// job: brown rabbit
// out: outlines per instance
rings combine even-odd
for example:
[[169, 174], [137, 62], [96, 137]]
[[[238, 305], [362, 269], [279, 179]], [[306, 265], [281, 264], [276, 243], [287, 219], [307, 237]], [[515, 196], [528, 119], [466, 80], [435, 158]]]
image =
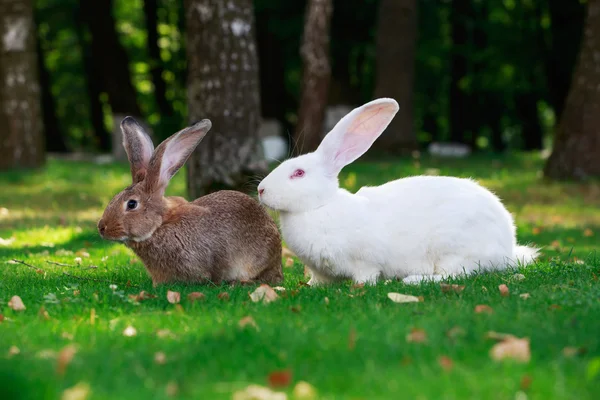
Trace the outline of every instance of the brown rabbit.
[[165, 190], [170, 180], [183, 165], [211, 127], [210, 120], [204, 120], [173, 135], [160, 144], [155, 151], [151, 140], [140, 125], [131, 117], [126, 117], [121, 124], [124, 139], [123, 143], [130, 162], [133, 184], [114, 197], [108, 205], [98, 225], [99, 233], [104, 239], [123, 242], [141, 258], [153, 280], [154, 285], [170, 282], [198, 283], [203, 282], [257, 281], [268, 283], [280, 283], [283, 279], [281, 260], [281, 243], [279, 231], [274, 221], [258, 203], [248, 195], [235, 191], [221, 191], [204, 196], [190, 203], [180, 197], [164, 197]]

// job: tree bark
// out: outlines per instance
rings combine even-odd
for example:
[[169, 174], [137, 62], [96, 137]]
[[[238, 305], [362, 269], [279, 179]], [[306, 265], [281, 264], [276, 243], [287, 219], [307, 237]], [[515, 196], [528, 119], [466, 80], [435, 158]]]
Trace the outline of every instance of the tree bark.
[[0, 0], [0, 75], [0, 155], [0, 170], [16, 168], [33, 168], [42, 166], [45, 162], [45, 157], [42, 113], [40, 103], [40, 89], [38, 79], [36, 52], [36, 36], [33, 15], [32, 4], [30, 0]]
[[319, 145], [322, 138], [325, 114], [328, 97], [331, 75], [331, 67], [329, 57], [330, 25], [333, 8], [332, 0], [309, 0], [307, 4], [302, 45], [300, 51], [303, 63], [302, 89], [297, 123], [294, 136], [295, 141], [294, 150], [295, 155], [314, 151]]
[[86, 39], [86, 33], [84, 24], [82, 23], [83, 17], [79, 9], [76, 14], [75, 23], [75, 28], [79, 47], [82, 55], [83, 67], [85, 72], [86, 86], [89, 104], [89, 110], [90, 120], [96, 141], [96, 144], [101, 151], [110, 152], [112, 148], [112, 143], [111, 136], [107, 130], [104, 121], [104, 113], [100, 97], [103, 91], [102, 87], [104, 78], [100, 69], [95, 65], [91, 50]]
[[571, 179], [582, 180], [592, 177], [600, 177], [600, 111], [600, 0], [589, 0], [587, 4], [587, 15], [584, 27], [583, 41], [565, 106], [555, 135], [554, 150], [545, 167], [545, 176], [556, 179]]
[[374, 144], [375, 148], [389, 153], [402, 154], [410, 152], [418, 147], [414, 124], [414, 107], [413, 103], [414, 93], [414, 70], [417, 34], [417, 0], [382, 0], [380, 4], [376, 37], [376, 80], [375, 97], [391, 97], [398, 101], [400, 108], [399, 112], [382, 135]]
[[258, 59], [256, 46], [253, 7], [252, 0], [185, 0], [187, 35], [188, 79], [187, 88], [189, 117], [191, 122], [207, 118], [212, 121], [212, 128], [188, 161], [188, 190], [190, 198], [196, 198], [211, 192], [223, 189], [246, 191], [254, 190], [254, 186], [249, 183], [250, 177], [265, 173], [267, 166], [263, 159], [258, 133], [261, 114], [260, 105]]
[[551, 104], [558, 120], [561, 116], [569, 90], [582, 39], [586, 8], [579, 0], [548, 0], [548, 9], [551, 21], [550, 26], [550, 43], [546, 58], [546, 75]]
[[41, 106], [44, 130], [46, 151], [63, 153], [69, 151], [61, 131], [56, 113], [56, 106], [52, 92], [50, 73], [46, 67], [44, 53], [41, 43], [41, 39], [38, 34], [36, 41], [36, 49], [39, 75], [39, 79], [41, 98]]
[[80, 0], [80, 6], [81, 14], [91, 33], [90, 48], [92, 65], [96, 70], [93, 75], [97, 77], [102, 77], [102, 88], [107, 93], [113, 116], [112, 148], [114, 157], [119, 160], [126, 160], [126, 155], [122, 145], [120, 126], [121, 119], [129, 115], [141, 120], [141, 111], [137, 102], [137, 93], [132, 83], [129, 68], [129, 58], [117, 35], [113, 13], [113, 0]]
[[147, 41], [147, 46], [149, 55], [150, 71], [154, 88], [154, 96], [156, 100], [158, 108], [162, 116], [173, 116], [173, 109], [166, 95], [167, 88], [166, 83], [163, 77], [164, 70], [159, 48], [158, 43], [158, 32], [157, 28], [158, 22], [157, 10], [158, 6], [158, 0], [144, 0], [144, 12], [146, 21]]
[[467, 58], [470, 48], [470, 37], [467, 22], [472, 19], [473, 11], [471, 0], [453, 0], [450, 13], [452, 44], [451, 71], [450, 94], [450, 140], [453, 142], [462, 143], [473, 142], [469, 139], [472, 128], [472, 119], [471, 100], [469, 94], [465, 89], [461, 87], [462, 81], [468, 75], [469, 69], [468, 58]]

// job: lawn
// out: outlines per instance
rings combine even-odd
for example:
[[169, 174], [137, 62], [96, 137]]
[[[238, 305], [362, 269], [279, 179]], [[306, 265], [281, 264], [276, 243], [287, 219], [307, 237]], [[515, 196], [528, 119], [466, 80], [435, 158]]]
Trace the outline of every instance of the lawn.
[[[110, 198], [130, 182], [127, 166], [51, 160], [44, 171], [0, 173], [0, 399], [56, 399], [75, 385], [91, 399], [159, 399], [164, 398], [229, 399], [252, 383], [269, 387], [269, 381], [279, 381], [291, 400], [296, 382], [307, 381], [322, 399], [593, 399], [600, 393], [600, 242], [600, 183], [572, 184], [544, 183], [539, 174], [543, 161], [533, 156], [482, 157], [465, 160], [406, 159], [402, 161], [360, 162], [344, 170], [340, 182], [350, 190], [408, 175], [434, 173], [473, 177], [497, 193], [517, 218], [519, 242], [545, 246], [538, 264], [497, 274], [485, 274], [452, 282], [466, 287], [459, 293], [444, 290], [434, 282], [411, 287], [397, 281], [381, 282], [375, 287], [356, 288], [350, 283], [320, 288], [308, 288], [300, 261], [285, 269], [285, 289], [272, 304], [253, 303], [248, 294], [254, 286], [167, 286], [154, 288], [142, 265], [126, 247], [100, 240], [95, 225]], [[489, 337], [491, 331], [530, 339], [530, 361], [493, 360], [489, 352], [499, 341]], [[389, 291], [423, 297], [421, 302], [394, 303], [387, 297]], [[168, 193], [184, 194], [184, 173], [177, 174]], [[23, 300], [27, 310], [15, 312], [7, 303], [16, 294]], [[173, 304], [167, 300], [167, 290], [181, 293], [181, 303]], [[201, 291], [206, 298], [192, 303], [186, 295]], [[139, 301], [131, 296], [143, 291], [156, 296]], [[255, 323], [241, 327], [238, 322], [249, 315]], [[477, 305], [488, 305], [493, 312], [474, 312]], [[510, 293], [503, 297], [498, 286], [506, 284]]]

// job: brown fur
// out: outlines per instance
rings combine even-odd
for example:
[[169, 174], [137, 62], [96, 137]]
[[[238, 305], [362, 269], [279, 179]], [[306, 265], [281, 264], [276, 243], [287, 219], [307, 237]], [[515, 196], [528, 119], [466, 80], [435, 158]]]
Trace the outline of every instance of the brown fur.
[[[209, 282], [255, 281], [273, 284], [280, 283], [283, 279], [281, 260], [281, 240], [277, 225], [264, 209], [252, 197], [236, 191], [221, 191], [204, 196], [190, 203], [180, 197], [163, 197], [164, 188], [157, 176], [165, 149], [164, 144], [177, 135], [173, 135], [157, 148], [148, 164], [132, 167], [132, 177], [136, 178], [142, 175], [137, 168], [147, 171], [143, 180], [137, 182], [120, 193], [109, 203], [98, 225], [103, 237], [110, 240], [121, 240], [140, 257], [152, 278], [154, 285], [172, 282], [196, 283]], [[138, 209], [126, 211], [126, 202], [131, 199], [138, 201]], [[170, 177], [181, 167], [191, 152], [176, 167]], [[124, 127], [124, 135], [128, 134]]]

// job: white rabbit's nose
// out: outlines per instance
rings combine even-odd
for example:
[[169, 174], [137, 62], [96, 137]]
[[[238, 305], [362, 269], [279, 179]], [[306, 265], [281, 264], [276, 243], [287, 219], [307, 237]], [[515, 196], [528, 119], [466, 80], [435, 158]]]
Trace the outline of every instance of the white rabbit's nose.
[[263, 188], [259, 188], [258, 190], [258, 194], [261, 195], [264, 193], [265, 189]]

